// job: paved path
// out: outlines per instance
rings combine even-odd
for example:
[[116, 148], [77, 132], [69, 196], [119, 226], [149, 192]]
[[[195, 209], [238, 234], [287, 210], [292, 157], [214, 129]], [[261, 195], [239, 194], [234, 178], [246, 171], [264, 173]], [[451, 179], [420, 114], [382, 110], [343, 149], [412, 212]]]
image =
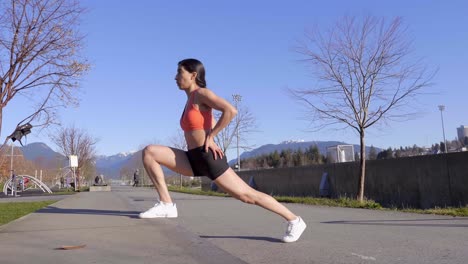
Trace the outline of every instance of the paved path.
[[[231, 198], [196, 196], [172, 193], [179, 209], [179, 219], [138, 219], [136, 214], [154, 204], [155, 192], [147, 188], [114, 187], [112, 192], [80, 193], [62, 200], [45, 209], [0, 227], [0, 264], [21, 263], [243, 263], [459, 263], [468, 263], [468, 218], [457, 218], [442, 216], [411, 214], [397, 212], [311, 206], [287, 204], [287, 206], [306, 220], [308, 228], [299, 242], [289, 244], [281, 243], [279, 239], [284, 232], [285, 222], [277, 216], [263, 209], [242, 203]], [[87, 247], [73, 250], [57, 250], [61, 245], [83, 245]]]

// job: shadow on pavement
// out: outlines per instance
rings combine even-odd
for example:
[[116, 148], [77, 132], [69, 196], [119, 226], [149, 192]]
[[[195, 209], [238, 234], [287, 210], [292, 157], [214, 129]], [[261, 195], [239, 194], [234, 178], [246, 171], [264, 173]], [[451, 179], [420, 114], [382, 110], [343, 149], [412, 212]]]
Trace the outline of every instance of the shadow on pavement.
[[50, 206], [47, 207], [37, 211], [39, 213], [63, 214], [79, 214], [100, 215], [107, 215], [122, 216], [126, 216], [132, 218], [139, 218], [138, 216], [140, 212], [141, 211], [129, 211], [107, 210], [85, 209], [66, 209]]
[[261, 240], [262, 241], [266, 241], [276, 243], [282, 243], [282, 241], [280, 239], [268, 237], [264, 237], [246, 236], [200, 236], [200, 238], [212, 238], [216, 239], [218, 238], [223, 239], [227, 238], [236, 239], [257, 240], [257, 241]]
[[339, 224], [362, 225], [372, 225], [393, 226], [400, 226], [419, 227], [423, 227], [421, 226], [428, 227], [468, 227], [468, 224], [452, 223], [416, 223], [414, 222], [435, 221], [453, 221], [468, 220], [468, 218], [464, 217], [458, 218], [434, 219], [413, 219], [407, 220], [409, 219], [397, 220], [360, 220], [348, 221], [344, 220], [336, 221], [332, 221], [320, 222], [326, 224]]
[[[187, 200], [192, 201], [194, 200], [207, 201], [213, 200], [213, 198], [227, 198], [225, 197], [210, 197], [208, 198], [177, 198], [177, 201]], [[157, 199], [153, 197], [147, 198], [131, 197], [132, 200], [136, 202], [148, 201], [157, 202]]]

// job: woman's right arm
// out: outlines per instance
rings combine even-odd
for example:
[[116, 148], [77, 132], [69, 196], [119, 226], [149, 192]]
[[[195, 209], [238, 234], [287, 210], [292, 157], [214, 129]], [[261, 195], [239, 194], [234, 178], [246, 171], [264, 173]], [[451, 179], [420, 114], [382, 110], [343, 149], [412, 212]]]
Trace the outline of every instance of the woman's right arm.
[[224, 99], [218, 96], [208, 89], [200, 89], [198, 95], [199, 101], [204, 104], [214, 109], [222, 112], [222, 115], [212, 129], [211, 134], [213, 137], [215, 136], [230, 123], [237, 113], [237, 109]]

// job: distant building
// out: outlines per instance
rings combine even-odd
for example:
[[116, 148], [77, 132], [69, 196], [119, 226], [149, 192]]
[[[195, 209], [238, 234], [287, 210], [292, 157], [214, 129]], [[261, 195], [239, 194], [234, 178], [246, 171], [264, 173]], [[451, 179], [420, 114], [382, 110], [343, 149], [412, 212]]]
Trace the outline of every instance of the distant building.
[[327, 148], [327, 155], [328, 163], [335, 163], [348, 162], [355, 161], [354, 152], [354, 146], [352, 145], [335, 145], [337, 146], [332, 146]]
[[463, 143], [465, 139], [465, 137], [468, 137], [468, 126], [463, 126], [463, 125], [458, 128], [457, 127], [458, 140]]

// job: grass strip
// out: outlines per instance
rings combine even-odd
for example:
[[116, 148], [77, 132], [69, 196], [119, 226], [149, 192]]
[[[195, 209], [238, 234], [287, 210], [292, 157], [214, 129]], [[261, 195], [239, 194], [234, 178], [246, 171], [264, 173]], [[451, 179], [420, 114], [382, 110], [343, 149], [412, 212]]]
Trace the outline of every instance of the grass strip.
[[467, 217], [468, 215], [468, 207], [464, 206], [466, 207], [450, 207], [442, 208], [438, 207], [429, 209], [400, 209], [402, 210], [400, 211], [413, 213], [428, 214], [445, 215], [457, 217]]
[[50, 194], [48, 193], [44, 194], [46, 195], [71, 195], [75, 194], [79, 192], [89, 192], [90, 187], [82, 187], [75, 192], [73, 188], [61, 189], [57, 191], [52, 191], [54, 192]]
[[172, 186], [168, 186], [169, 191], [182, 193], [198, 195], [214, 196], [223, 197], [230, 197], [227, 194], [218, 192], [210, 191], [203, 191], [199, 189], [194, 189], [182, 187], [183, 188]]
[[19, 218], [30, 213], [34, 212], [51, 204], [57, 202], [57, 200], [47, 200], [49, 201], [26, 202], [16, 202], [0, 203], [0, 225], [2, 225]]
[[356, 200], [348, 198], [342, 198], [334, 199], [326, 198], [304, 197], [299, 197], [277, 196], [272, 196], [280, 202], [289, 203], [297, 203], [311, 205], [329, 206], [340, 207], [358, 208], [373, 209], [382, 209], [382, 206], [374, 201], [370, 200], [364, 200], [362, 203]]

